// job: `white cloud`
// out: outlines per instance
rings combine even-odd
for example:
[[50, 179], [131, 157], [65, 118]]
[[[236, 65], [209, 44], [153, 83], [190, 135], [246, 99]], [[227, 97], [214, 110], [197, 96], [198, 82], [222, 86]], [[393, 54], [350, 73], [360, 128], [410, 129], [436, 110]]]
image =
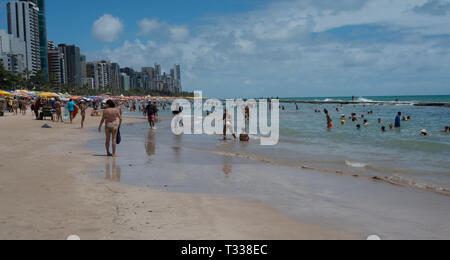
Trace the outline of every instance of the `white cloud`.
[[[103, 55], [125, 66], [142, 67], [159, 61], [167, 68], [175, 63], [182, 64], [183, 85], [189, 89], [203, 89], [208, 96], [289, 96], [394, 94], [448, 93], [450, 64], [450, 21], [449, 16], [421, 14], [414, 11], [416, 7], [424, 6], [429, 0], [346, 0], [340, 1], [290, 0], [271, 4], [265, 8], [247, 13], [210, 20], [209, 25], [195, 29], [195, 35], [191, 36], [188, 27], [166, 25], [160, 30], [167, 30], [168, 37], [151, 42], [129, 41], [119, 48], [104, 51]], [[361, 28], [340, 30], [342, 26], [356, 26]], [[335, 33], [326, 32], [331, 29], [337, 29]]]
[[235, 43], [235, 45], [239, 48], [237, 49], [240, 53], [245, 54], [252, 54], [255, 52], [256, 44], [251, 41], [243, 39], [238, 39]]
[[105, 42], [114, 42], [118, 40], [120, 35], [123, 31], [124, 27], [122, 22], [120, 19], [109, 14], [105, 14], [95, 21], [92, 27], [92, 34], [94, 38], [100, 41]]
[[182, 26], [171, 26], [169, 29], [171, 39], [175, 41], [182, 41], [189, 37], [189, 31], [186, 27]]
[[144, 18], [138, 22], [138, 24], [141, 29], [141, 34], [148, 34], [154, 31], [160, 29], [163, 25], [164, 27], [164, 23], [160, 23], [157, 19], [152, 19]]

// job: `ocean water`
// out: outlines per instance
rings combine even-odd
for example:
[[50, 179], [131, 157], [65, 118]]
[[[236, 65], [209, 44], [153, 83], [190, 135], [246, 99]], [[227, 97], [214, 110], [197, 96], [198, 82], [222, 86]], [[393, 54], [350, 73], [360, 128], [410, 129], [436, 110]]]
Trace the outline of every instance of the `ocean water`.
[[[355, 101], [364, 102], [394, 102], [398, 99], [399, 102], [416, 103], [450, 103], [450, 95], [431, 95], [427, 96], [423, 95], [421, 96], [367, 96], [363, 97], [359, 96], [355, 96]], [[280, 98], [280, 100], [285, 101], [299, 100], [304, 101], [352, 101], [352, 96], [346, 97], [302, 97], [284, 98]]]
[[[450, 124], [450, 107], [423, 107], [389, 104], [380, 105], [370, 103], [354, 105], [343, 105], [337, 113], [335, 105], [322, 105], [320, 109], [328, 108], [335, 123], [335, 129], [327, 132], [325, 114], [313, 112], [320, 106], [312, 104], [300, 104], [300, 111], [295, 110], [295, 104], [284, 104], [286, 109], [280, 113], [281, 140], [277, 146], [260, 146], [258, 140], [242, 143], [231, 140], [223, 141], [221, 136], [207, 135], [187, 135], [175, 136], [170, 132], [171, 111], [161, 111], [156, 130], [150, 130], [147, 123], [126, 124], [122, 128], [122, 142], [117, 149], [121, 158], [96, 157], [105, 162], [105, 166], [93, 174], [98, 177], [146, 188], [175, 192], [219, 195], [261, 201], [298, 220], [313, 224], [354, 232], [364, 236], [376, 234], [385, 239], [449, 239], [450, 227], [447, 217], [450, 211], [450, 202], [447, 195], [450, 184], [450, 135], [438, 132], [446, 125]], [[356, 124], [349, 121], [342, 127], [339, 122], [340, 115], [354, 113], [360, 114], [364, 113], [371, 125], [356, 131]], [[412, 117], [412, 121], [404, 122], [400, 130], [381, 133], [381, 125], [388, 126], [399, 111]], [[87, 145], [99, 155], [104, 154], [104, 136], [97, 133], [98, 138]], [[400, 186], [372, 180], [372, 176], [385, 177], [394, 183], [404, 184]], [[418, 132], [425, 127], [433, 136], [421, 137]], [[126, 116], [141, 117], [139, 113], [125, 112]], [[378, 125], [377, 118], [382, 118], [383, 123]], [[368, 110], [373, 110], [374, 115], [367, 115]]]
[[[258, 141], [254, 140], [247, 145], [236, 145], [231, 142], [220, 141], [220, 136], [187, 136], [183, 139], [184, 145], [197, 149], [283, 166], [312, 169], [322, 172], [335, 173], [366, 177], [384, 177], [393, 182], [422, 189], [430, 189], [436, 191], [450, 191], [450, 134], [439, 132], [450, 124], [450, 107], [414, 106], [413, 103], [450, 102], [450, 96], [404, 96], [402, 97], [357, 97], [358, 101], [368, 103], [343, 105], [329, 104], [324, 105], [312, 104], [299, 104], [300, 110], [296, 110], [295, 104], [282, 104], [286, 109], [280, 111], [280, 143], [275, 146], [260, 146]], [[389, 131], [389, 124], [393, 123], [398, 112], [411, 117], [410, 121], [402, 122], [402, 128]], [[353, 113], [360, 115], [364, 114], [370, 124], [357, 131], [356, 124], [363, 124], [362, 120], [353, 122], [347, 118]], [[326, 118], [323, 112], [324, 108], [329, 111], [334, 122], [334, 127], [330, 132], [326, 127]], [[331, 97], [327, 98], [295, 98], [290, 100], [351, 100], [351, 97], [343, 98]], [[161, 117], [170, 119], [170, 111], [161, 111]], [[419, 134], [422, 129], [426, 129], [431, 136], [424, 137]], [[345, 125], [341, 125], [340, 116], [346, 115]], [[380, 131], [382, 126], [386, 126], [387, 132]], [[169, 127], [168, 119], [162, 127]], [[398, 98], [401, 104], [392, 101]], [[382, 123], [378, 123], [378, 119], [382, 119]], [[371, 116], [368, 111], [374, 111]], [[315, 113], [320, 109], [322, 113]], [[384, 102], [375, 104], [371, 102]]]

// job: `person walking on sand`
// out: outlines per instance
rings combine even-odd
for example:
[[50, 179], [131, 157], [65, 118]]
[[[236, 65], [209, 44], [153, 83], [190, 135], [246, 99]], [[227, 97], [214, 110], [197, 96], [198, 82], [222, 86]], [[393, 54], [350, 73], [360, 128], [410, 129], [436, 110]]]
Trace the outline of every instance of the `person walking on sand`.
[[64, 122], [62, 116], [62, 106], [61, 102], [59, 98], [57, 98], [54, 104], [55, 109], [56, 113], [56, 122], [62, 122], [62, 123]]
[[33, 106], [33, 110], [37, 121], [38, 117], [39, 119], [39, 110], [41, 106], [41, 99], [39, 98], [37, 98]]
[[84, 100], [82, 102], [81, 100], [80, 107], [81, 123], [81, 129], [85, 128], [84, 127], [84, 124], [86, 116], [86, 111], [88, 107], [88, 106]]
[[147, 107], [145, 109], [148, 119], [149, 124], [151, 129], [155, 129], [155, 109], [156, 109], [154, 105], [153, 105], [151, 101], [149, 101]]
[[75, 108], [75, 104], [71, 98], [69, 102], [68, 101], [67, 107], [69, 111], [70, 124], [72, 124]]
[[[105, 134], [106, 136], [105, 145], [107, 156], [118, 157], [116, 152], [117, 140], [117, 135], [122, 123], [122, 117], [117, 109], [115, 103], [111, 100], [106, 101], [106, 109], [104, 110], [102, 118], [99, 126], [98, 131], [101, 132], [101, 127], [105, 122]], [[112, 142], [112, 153], [110, 152], [111, 140]]]
[[226, 135], [227, 137], [227, 131], [229, 130], [232, 135], [236, 141], [237, 137], [235, 133], [234, 133], [232, 121], [232, 117], [227, 111], [227, 109], [224, 110], [223, 121], [224, 121], [223, 136], [224, 140], [227, 140]]

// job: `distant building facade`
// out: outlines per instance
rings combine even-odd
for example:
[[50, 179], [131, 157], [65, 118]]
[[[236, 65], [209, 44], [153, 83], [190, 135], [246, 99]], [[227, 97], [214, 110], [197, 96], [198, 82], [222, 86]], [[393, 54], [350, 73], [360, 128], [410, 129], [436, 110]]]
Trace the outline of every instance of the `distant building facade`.
[[26, 1], [15, 1], [7, 3], [7, 13], [8, 33], [25, 42], [26, 47], [25, 52], [26, 69], [30, 72], [30, 75], [34, 75], [41, 70], [41, 53], [40, 44], [39, 21], [39, 8], [34, 2]]
[[25, 42], [17, 38], [12, 35], [8, 34], [4, 30], [0, 30], [0, 60], [6, 70], [10, 71], [14, 73], [23, 73], [26, 68], [26, 46]]
[[47, 51], [48, 59], [48, 71], [49, 79], [50, 83], [54, 86], [58, 86], [59, 87], [65, 84], [65, 75], [64, 66], [65, 62], [63, 54], [60, 51], [53, 41], [48, 41]]
[[65, 77], [64, 85], [75, 86], [73, 87], [78, 87], [82, 85], [81, 68], [81, 61], [80, 48], [74, 45], [61, 44], [58, 46], [59, 52], [64, 56], [64, 65], [63, 63], [64, 71], [64, 79]]

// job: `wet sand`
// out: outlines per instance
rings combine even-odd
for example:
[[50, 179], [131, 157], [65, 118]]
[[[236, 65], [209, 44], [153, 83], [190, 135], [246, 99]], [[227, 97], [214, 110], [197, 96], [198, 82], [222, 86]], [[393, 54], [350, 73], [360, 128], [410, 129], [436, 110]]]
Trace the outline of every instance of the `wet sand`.
[[[125, 141], [121, 146], [122, 157], [120, 161], [113, 162], [105, 161], [104, 167], [95, 176], [127, 184], [166, 191], [199, 194], [208, 194], [261, 201], [277, 209], [281, 212], [299, 221], [336, 229], [343, 229], [365, 236], [376, 234], [385, 239], [450, 239], [450, 225], [447, 217], [450, 210], [450, 197], [429, 191], [374, 181], [372, 179], [341, 175], [277, 165], [241, 157], [232, 153], [214, 152], [214, 147], [221, 151], [222, 146], [239, 149], [242, 145], [233, 141], [224, 142], [218, 137], [194, 136], [172, 136], [167, 120], [162, 120], [155, 131], [149, 129], [145, 123], [134, 123], [129, 125], [126, 132], [121, 133]], [[102, 139], [91, 141], [89, 148], [96, 149], [101, 145]]]
[[[0, 117], [0, 239], [65, 239], [70, 235], [77, 235], [84, 239], [354, 239], [363, 238], [362, 234], [343, 231], [306, 222], [300, 222], [284, 215], [277, 210], [261, 202], [211, 195], [200, 195], [161, 191], [149, 188], [132, 186], [112, 181], [125, 174], [117, 169], [117, 165], [124, 165], [124, 158], [113, 159], [105, 157], [101, 147], [97, 152], [85, 148], [88, 143], [103, 136], [94, 131], [98, 123], [98, 118], [87, 117], [86, 125], [87, 129], [80, 130], [78, 117], [73, 125], [53, 123], [49, 121], [34, 121], [29, 112], [27, 116], [12, 116]], [[92, 177], [91, 173], [106, 166], [110, 175], [109, 179]], [[125, 119], [125, 123], [142, 122], [138, 119]], [[40, 127], [45, 123], [53, 127], [47, 130]], [[123, 132], [127, 132], [127, 125], [123, 125]], [[223, 174], [219, 171], [214, 174]]]

